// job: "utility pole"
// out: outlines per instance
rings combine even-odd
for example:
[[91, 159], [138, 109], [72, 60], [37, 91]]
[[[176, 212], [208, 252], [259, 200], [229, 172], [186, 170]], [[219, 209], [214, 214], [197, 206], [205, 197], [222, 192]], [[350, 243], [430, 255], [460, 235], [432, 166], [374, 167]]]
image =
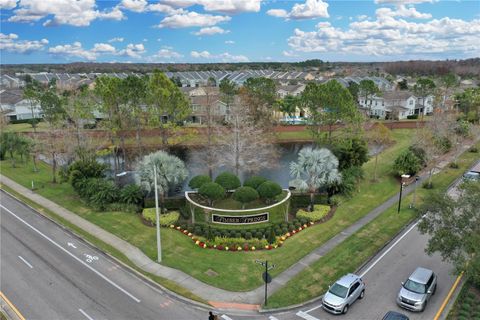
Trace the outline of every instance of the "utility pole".
[[268, 271], [276, 267], [275, 266], [273, 263], [269, 268], [268, 264], [268, 260], [267, 260], [264, 262], [259, 260], [255, 260], [256, 263], [261, 265], [264, 266], [265, 266], [265, 271], [262, 275], [262, 277], [265, 283], [265, 307], [267, 304], [267, 285], [273, 280], [268, 272]]
[[404, 184], [405, 184], [404, 179], [407, 179], [411, 176], [409, 175], [405, 175], [405, 174], [401, 176], [400, 189], [399, 198], [397, 214], [401, 213], [400, 212], [401, 205], [402, 195]]
[[161, 250], [161, 245], [160, 228], [160, 224], [159, 209], [158, 200], [157, 181], [156, 166], [154, 163], [153, 168], [154, 174], [155, 194], [156, 215], [156, 227], [157, 247], [157, 260], [160, 264], [162, 259]]

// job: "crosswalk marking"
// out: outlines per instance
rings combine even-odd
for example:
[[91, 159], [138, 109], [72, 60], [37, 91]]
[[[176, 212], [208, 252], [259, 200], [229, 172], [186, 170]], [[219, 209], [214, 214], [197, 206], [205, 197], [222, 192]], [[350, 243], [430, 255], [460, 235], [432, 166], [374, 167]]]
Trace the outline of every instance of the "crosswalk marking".
[[277, 318], [273, 316], [269, 316], [269, 320], [279, 320]]
[[296, 315], [306, 320], [321, 320], [305, 312], [301, 311], [300, 311], [296, 313]]
[[233, 319], [224, 314], [225, 315], [223, 315], [220, 317], [226, 320], [233, 320]]

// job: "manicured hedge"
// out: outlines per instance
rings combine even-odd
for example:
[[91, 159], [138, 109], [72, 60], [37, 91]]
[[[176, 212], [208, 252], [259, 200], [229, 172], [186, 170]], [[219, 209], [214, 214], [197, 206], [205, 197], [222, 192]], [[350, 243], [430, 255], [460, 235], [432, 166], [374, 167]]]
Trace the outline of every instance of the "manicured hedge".
[[[172, 211], [170, 212], [165, 214], [161, 214], [160, 217], [160, 225], [163, 226], [169, 226], [176, 223], [180, 217], [180, 213], [177, 211]], [[144, 209], [142, 213], [142, 217], [147, 221], [153, 225], [156, 225], [156, 213], [155, 208], [146, 208], [148, 209]]]
[[330, 207], [325, 205], [315, 205], [314, 210], [313, 212], [309, 212], [301, 209], [298, 211], [296, 215], [297, 219], [302, 218], [308, 219], [310, 221], [314, 222], [319, 220], [323, 218], [327, 215], [330, 210]]

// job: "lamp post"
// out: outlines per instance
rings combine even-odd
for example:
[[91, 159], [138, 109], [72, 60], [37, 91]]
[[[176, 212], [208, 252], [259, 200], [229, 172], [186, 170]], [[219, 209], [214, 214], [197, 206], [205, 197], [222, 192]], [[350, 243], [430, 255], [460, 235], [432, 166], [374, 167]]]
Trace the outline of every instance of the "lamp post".
[[403, 174], [402, 176], [401, 174], [400, 191], [399, 196], [399, 200], [397, 214], [401, 213], [400, 212], [402, 196], [403, 189], [404, 183], [405, 185], [404, 179], [408, 179], [410, 176], [411, 175], [407, 175]]
[[412, 202], [410, 205], [410, 208], [415, 208], [416, 197], [416, 193], [417, 183], [419, 181], [420, 177], [418, 175], [416, 176], [415, 177], [414, 191], [413, 195]]
[[161, 247], [160, 226], [159, 210], [158, 199], [157, 182], [156, 165], [154, 165], [153, 168], [154, 174], [155, 194], [156, 215], [156, 227], [157, 247], [157, 260], [160, 264], [162, 259], [161, 252]]

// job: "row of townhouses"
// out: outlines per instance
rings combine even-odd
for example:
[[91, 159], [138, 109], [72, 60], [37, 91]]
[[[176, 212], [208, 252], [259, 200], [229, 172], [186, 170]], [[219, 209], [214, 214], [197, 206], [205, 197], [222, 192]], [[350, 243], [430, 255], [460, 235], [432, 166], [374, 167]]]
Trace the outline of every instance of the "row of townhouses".
[[[221, 71], [167, 72], [166, 76], [179, 78], [183, 85], [181, 89], [191, 102], [192, 113], [187, 122], [200, 124], [205, 122], [207, 106], [215, 106], [213, 110], [216, 117], [224, 120], [229, 114], [228, 106], [221, 101], [218, 85], [222, 79], [226, 77], [240, 85], [247, 79], [253, 77], [267, 77], [275, 80], [277, 85], [277, 96], [281, 99], [289, 95], [296, 96], [300, 95], [305, 88], [307, 81], [315, 81], [320, 83], [331, 80], [321, 79], [307, 72], [282, 72], [267, 70], [234, 71], [236, 72]], [[395, 91], [395, 85], [380, 77], [353, 77], [334, 78], [346, 88], [352, 83], [359, 83], [363, 80], [373, 80], [383, 93], [367, 98], [359, 96], [358, 101], [358, 106], [366, 115], [383, 119], [404, 119], [411, 115], [419, 114], [428, 114], [433, 112], [433, 96], [421, 98], [408, 91]], [[30, 101], [24, 99], [21, 88], [25, 85], [23, 79], [25, 74], [15, 76], [1, 75], [0, 102], [0, 112], [10, 120], [21, 120], [42, 117], [41, 106], [33, 106], [33, 115]], [[59, 87], [64, 89], [75, 88], [83, 84], [93, 85], [96, 77], [103, 75], [121, 78], [125, 78], [130, 74], [122, 73], [111, 73], [107, 74], [93, 73], [72, 74], [64, 73], [37, 73], [29, 75], [34, 79], [42, 83], [47, 83], [53, 79], [55, 79]], [[304, 121], [308, 116], [307, 110], [298, 110], [292, 115], [288, 115], [278, 112], [274, 112], [274, 119], [281, 121], [295, 123]], [[202, 86], [211, 78], [215, 78], [217, 86], [209, 87]], [[97, 111], [96, 116], [100, 118], [102, 117]]]

